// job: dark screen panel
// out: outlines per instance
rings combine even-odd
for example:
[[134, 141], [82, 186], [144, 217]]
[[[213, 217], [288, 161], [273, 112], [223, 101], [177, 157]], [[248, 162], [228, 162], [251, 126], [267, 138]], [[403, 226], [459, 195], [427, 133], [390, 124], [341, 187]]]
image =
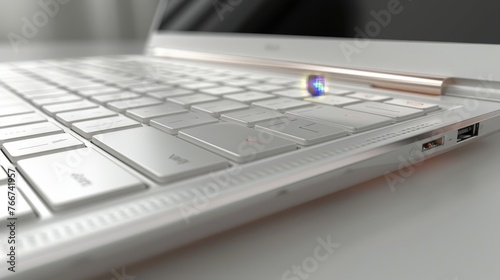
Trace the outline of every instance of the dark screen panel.
[[262, 34], [275, 35], [288, 35], [353, 38], [357, 36], [379, 39], [450, 42], [500, 44], [500, 1], [496, 0], [463, 1], [447, 0], [347, 0], [340, 1], [331, 0], [170, 0], [160, 28], [164, 30]]

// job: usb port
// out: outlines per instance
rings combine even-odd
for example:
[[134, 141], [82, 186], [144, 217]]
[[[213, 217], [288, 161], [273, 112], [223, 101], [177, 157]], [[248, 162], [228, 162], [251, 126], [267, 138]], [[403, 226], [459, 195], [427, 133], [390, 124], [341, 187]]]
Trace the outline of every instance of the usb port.
[[434, 140], [423, 144], [422, 147], [422, 151], [428, 151], [433, 149], [444, 145], [444, 137], [440, 137], [442, 138], [436, 139]]
[[478, 136], [479, 130], [479, 123], [473, 125], [471, 125], [458, 130], [457, 139], [457, 143], [467, 140], [474, 137]]

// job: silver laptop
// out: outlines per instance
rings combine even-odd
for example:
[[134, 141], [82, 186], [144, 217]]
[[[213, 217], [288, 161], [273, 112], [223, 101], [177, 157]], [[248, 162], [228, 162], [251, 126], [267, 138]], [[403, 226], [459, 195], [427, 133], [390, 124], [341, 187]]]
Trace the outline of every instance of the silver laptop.
[[225, 230], [380, 176], [386, 176], [388, 189], [394, 190], [408, 178], [413, 165], [424, 164], [426, 159], [463, 146], [500, 130], [500, 77], [498, 72], [500, 36], [496, 30], [500, 23], [494, 13], [499, 7], [499, 3], [474, 3], [403, 1], [353, 1], [175, 0], [159, 5], [152, 35], [143, 54], [99, 56], [0, 64], [0, 164], [1, 217], [4, 223], [1, 233], [3, 259], [0, 272], [1, 279], [83, 279], [95, 276]]

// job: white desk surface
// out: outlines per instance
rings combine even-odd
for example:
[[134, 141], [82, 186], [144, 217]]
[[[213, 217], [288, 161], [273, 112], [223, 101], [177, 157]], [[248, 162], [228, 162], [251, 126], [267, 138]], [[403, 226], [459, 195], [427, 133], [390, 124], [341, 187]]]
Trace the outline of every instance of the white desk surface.
[[[316, 270], [309, 274], [307, 279], [390, 280], [500, 280], [500, 133], [436, 158], [426, 161], [424, 165], [417, 167], [414, 174], [392, 192], [383, 176], [379, 178], [209, 238], [169, 253], [126, 267], [126, 272], [137, 280], [156, 279], [206, 279], [215, 280], [306, 279], [291, 274], [283, 279], [283, 274], [294, 265], [301, 265], [306, 258], [313, 257], [318, 237], [325, 239], [330, 235], [332, 241], [341, 244], [326, 261], [320, 261]], [[108, 280], [114, 276], [110, 273], [102, 278]]]

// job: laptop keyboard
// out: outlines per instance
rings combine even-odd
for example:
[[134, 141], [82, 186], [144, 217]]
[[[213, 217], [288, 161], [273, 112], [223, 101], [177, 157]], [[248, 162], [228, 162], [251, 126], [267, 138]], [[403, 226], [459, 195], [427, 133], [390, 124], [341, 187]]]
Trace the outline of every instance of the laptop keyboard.
[[[295, 151], [299, 148], [308, 147], [425, 116], [440, 110], [440, 105], [338, 88], [329, 90], [325, 96], [312, 97], [304, 90], [300, 78], [277, 74], [228, 68], [223, 66], [133, 57], [121, 57], [23, 63], [0, 67], [0, 146], [7, 158], [20, 172], [47, 205], [55, 212], [135, 191], [146, 190], [148, 185], [104, 155], [89, 147], [84, 140], [88, 140], [111, 156], [158, 184], [166, 184], [224, 169], [235, 164], [243, 164]], [[24, 219], [35, 219], [35, 211], [21, 194], [19, 216]], [[0, 188], [5, 188], [7, 180], [5, 172], [0, 167]], [[79, 158], [78, 164], [68, 163], [68, 158]], [[65, 133], [64, 126], [77, 134]]]

